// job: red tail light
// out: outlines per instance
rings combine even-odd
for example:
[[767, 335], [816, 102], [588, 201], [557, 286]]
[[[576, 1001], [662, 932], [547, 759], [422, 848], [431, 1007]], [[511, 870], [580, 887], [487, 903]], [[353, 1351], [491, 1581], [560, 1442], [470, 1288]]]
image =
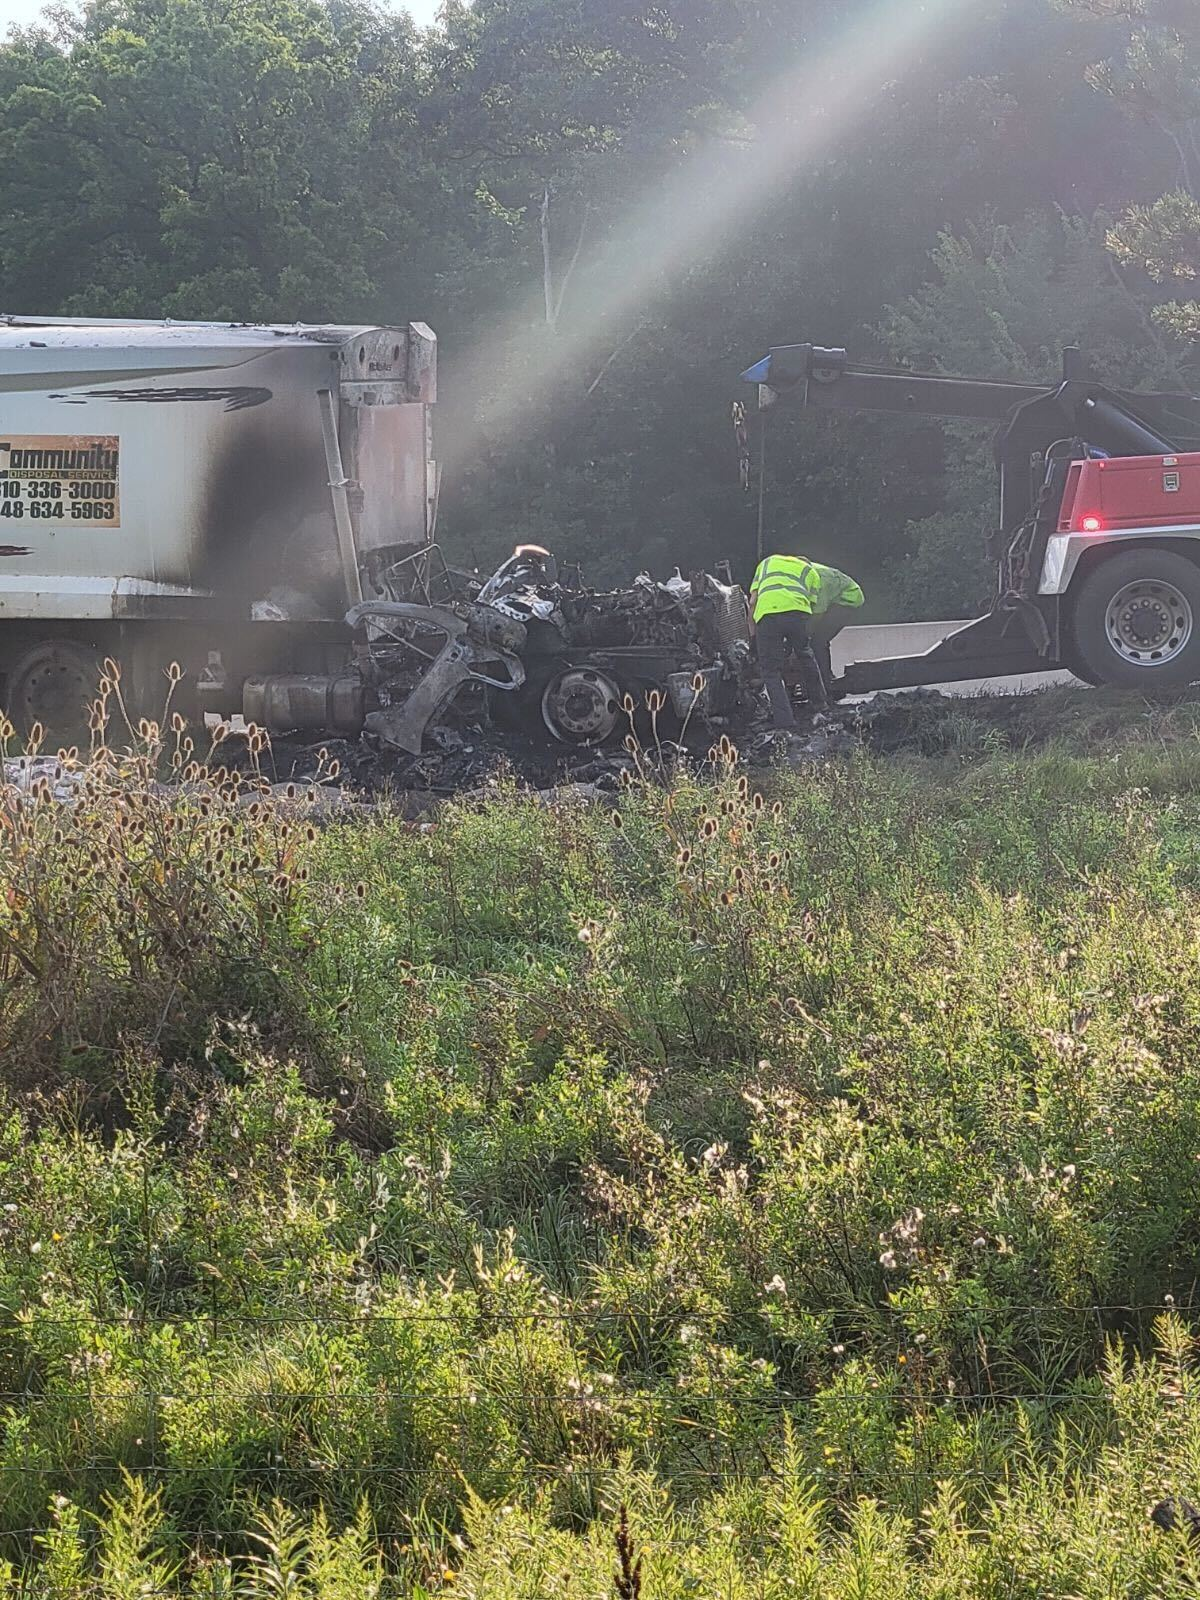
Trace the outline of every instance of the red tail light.
[[1104, 531], [1104, 522], [1099, 516], [1093, 515], [1086, 515], [1081, 520], [1081, 529], [1086, 533], [1096, 533]]

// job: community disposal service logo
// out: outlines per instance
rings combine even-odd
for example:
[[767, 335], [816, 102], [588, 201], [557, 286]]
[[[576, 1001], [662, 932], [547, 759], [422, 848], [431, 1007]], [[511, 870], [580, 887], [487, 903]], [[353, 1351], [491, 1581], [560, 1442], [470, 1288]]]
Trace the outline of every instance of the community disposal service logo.
[[14, 436], [0, 439], [0, 532], [10, 531], [15, 523], [47, 522], [49, 532], [67, 524], [112, 528], [120, 526], [119, 469], [119, 439], [115, 436]]

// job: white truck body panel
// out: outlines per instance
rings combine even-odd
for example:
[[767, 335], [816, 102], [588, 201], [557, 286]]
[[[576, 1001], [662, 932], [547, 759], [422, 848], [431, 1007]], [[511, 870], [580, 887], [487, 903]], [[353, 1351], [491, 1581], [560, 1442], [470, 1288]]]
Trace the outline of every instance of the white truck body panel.
[[[287, 328], [205, 324], [85, 322], [12, 318], [0, 320], [0, 619], [80, 619], [213, 616], [249, 620], [254, 604], [278, 589], [305, 597], [301, 616], [341, 617], [346, 605], [318, 396], [323, 388], [337, 395], [344, 472], [357, 488], [368, 548], [391, 543], [423, 543], [427, 535], [432, 474], [427, 408], [434, 398], [434, 339], [422, 324], [396, 329], [357, 327]], [[393, 441], [390, 451], [363, 453], [371, 481], [355, 483], [360, 416], [365, 434], [381, 432]], [[393, 466], [396, 481], [387, 481], [374, 460]]]

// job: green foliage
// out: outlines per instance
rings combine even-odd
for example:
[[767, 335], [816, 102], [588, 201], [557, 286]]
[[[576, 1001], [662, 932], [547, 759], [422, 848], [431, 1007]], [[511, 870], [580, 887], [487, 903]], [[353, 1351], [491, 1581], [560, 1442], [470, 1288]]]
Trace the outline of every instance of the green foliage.
[[[0, 1132], [0, 1553], [31, 1594], [343, 1595], [457, 1591], [473, 1594], [611, 1593], [617, 1507], [628, 1505], [644, 1593], [780, 1595], [803, 1572], [812, 1593], [1097, 1595], [1143, 1589], [1170, 1573], [1176, 1549], [1144, 1527], [1147, 1498], [1192, 1487], [1200, 1446], [1188, 1300], [1197, 1246], [1200, 819], [1194, 707], [1143, 714], [1103, 697], [1052, 695], [996, 727], [971, 708], [929, 711], [909, 735], [930, 754], [884, 763], [868, 755], [756, 788], [727, 751], [704, 781], [631, 785], [615, 809], [538, 805], [515, 790], [444, 809], [430, 832], [386, 812], [342, 822], [192, 771], [185, 796], [160, 792], [133, 756], [96, 755], [75, 805], [3, 791], [2, 931], [32, 959], [6, 967], [5, 1121]], [[233, 848], [271, 856], [269, 936], [213, 983], [210, 970], [254, 873], [224, 871]], [[89, 909], [100, 892], [81, 841], [143, 884], [110, 948]], [[88, 943], [93, 959], [66, 985], [28, 922], [34, 854], [40, 926]], [[184, 882], [196, 954], [164, 943], [154, 892]]]
[[[1130, 206], [1109, 233], [1109, 248], [1122, 264], [1147, 275], [1155, 284], [1178, 284], [1190, 298], [1155, 306], [1154, 318], [1174, 336], [1188, 340], [1200, 340], [1200, 302], [1193, 293], [1200, 267], [1200, 34], [1194, 8], [1167, 0], [1145, 0], [1137, 5], [1111, 7], [1126, 23], [1122, 47], [1092, 68], [1088, 76], [1093, 86], [1126, 112], [1132, 123], [1154, 128], [1173, 169], [1170, 190], [1148, 204]], [[1069, 9], [1092, 10], [1095, 0], [1065, 0]]]
[[[1018, 376], [1052, 374], [1065, 341], [1082, 336], [1104, 375], [1127, 383], [1188, 382], [1172, 340], [1192, 327], [1188, 281], [1148, 276], [1192, 261], [1186, 196], [1195, 193], [1194, 38], [1176, 0], [1134, 7], [1052, 0], [978, 0], [969, 27], [945, 27], [894, 62], [855, 61], [856, 86], [802, 138], [795, 110], [845, 75], [843, 36], [861, 24], [872, 0], [668, 0], [652, 6], [628, 0], [456, 0], [422, 33], [400, 11], [354, 0], [94, 0], [0, 46], [0, 267], [11, 309], [89, 315], [431, 322], [443, 341], [438, 455], [445, 465], [441, 536], [459, 561], [489, 563], [530, 537], [580, 561], [598, 585], [730, 557], [744, 579], [754, 565], [755, 497], [739, 493], [728, 409], [740, 370], [772, 344], [808, 338], [891, 360]], [[772, 431], [766, 533], [863, 575], [876, 616], [963, 614], [991, 591], [980, 537], [995, 504], [985, 442], [899, 419], [789, 417]], [[1125, 273], [1101, 245], [1109, 224]], [[919, 36], [931, 14], [910, 12]]]
[[[1110, 247], [1121, 262], [1143, 268], [1158, 284], [1174, 281], [1193, 285], [1200, 276], [1200, 201], [1188, 193], [1175, 192], [1162, 197], [1150, 206], [1132, 208], [1110, 235]], [[1200, 338], [1200, 301], [1172, 302], [1156, 308], [1156, 317], [1180, 338]]]

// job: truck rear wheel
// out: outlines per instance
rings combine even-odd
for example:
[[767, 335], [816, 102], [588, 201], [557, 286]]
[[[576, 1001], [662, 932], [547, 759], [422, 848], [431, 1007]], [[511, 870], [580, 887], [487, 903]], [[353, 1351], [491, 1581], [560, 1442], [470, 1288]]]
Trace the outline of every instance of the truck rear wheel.
[[86, 752], [90, 742], [89, 725], [90, 709], [98, 697], [101, 668], [96, 653], [73, 641], [49, 639], [36, 644], [15, 660], [6, 674], [6, 711], [19, 736], [25, 739], [36, 724], [44, 730], [46, 746], [53, 748], [76, 745]]
[[1200, 679], [1200, 569], [1187, 558], [1167, 550], [1147, 548], [1124, 551], [1105, 560], [1083, 579], [1074, 606], [1072, 625], [1074, 648], [1085, 677], [1114, 686], [1153, 690], [1181, 686]]

